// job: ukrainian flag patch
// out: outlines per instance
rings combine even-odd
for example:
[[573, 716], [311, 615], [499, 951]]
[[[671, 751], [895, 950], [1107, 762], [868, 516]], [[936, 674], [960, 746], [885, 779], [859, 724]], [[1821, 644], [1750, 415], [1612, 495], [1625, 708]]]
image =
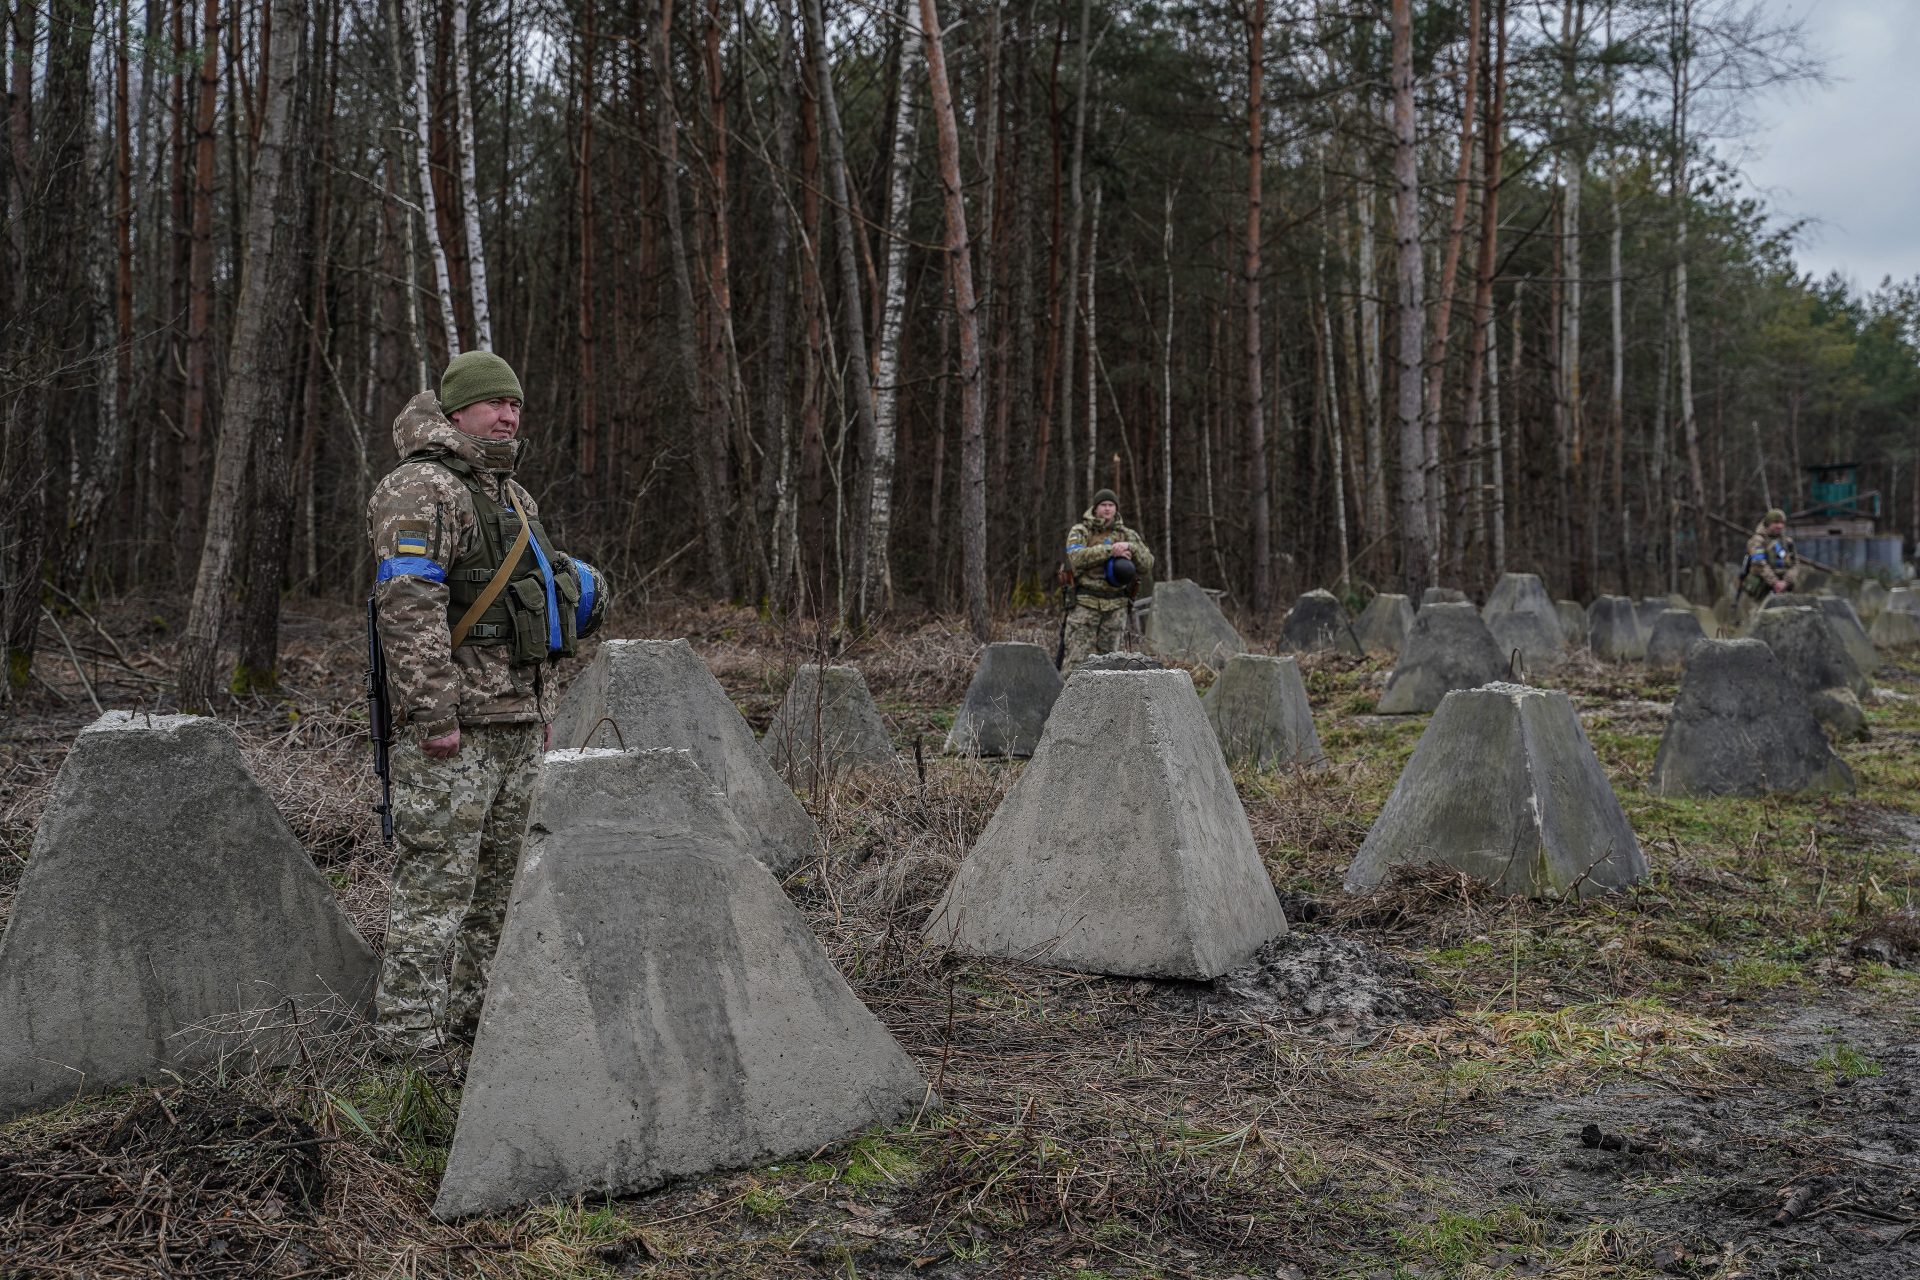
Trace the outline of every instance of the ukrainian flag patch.
[[396, 555], [427, 555], [427, 541], [425, 533], [420, 531], [400, 531], [396, 538]]

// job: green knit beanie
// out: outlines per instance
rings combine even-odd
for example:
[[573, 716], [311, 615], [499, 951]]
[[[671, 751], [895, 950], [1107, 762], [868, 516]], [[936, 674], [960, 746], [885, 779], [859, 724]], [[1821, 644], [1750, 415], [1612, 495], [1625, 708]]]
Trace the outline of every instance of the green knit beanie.
[[459, 354], [448, 364], [440, 383], [439, 395], [442, 411], [450, 415], [480, 401], [496, 398], [524, 399], [521, 386], [513, 370], [505, 360], [490, 352], [474, 350]]
[[1766, 512], [1763, 520], [1764, 524], [1782, 523], [1786, 522], [1786, 515], [1784, 511], [1778, 508], [1772, 508]]
[[1103, 488], [1095, 492], [1091, 500], [1090, 507], [1095, 508], [1103, 501], [1112, 502], [1118, 507], [1117, 495], [1110, 489]]

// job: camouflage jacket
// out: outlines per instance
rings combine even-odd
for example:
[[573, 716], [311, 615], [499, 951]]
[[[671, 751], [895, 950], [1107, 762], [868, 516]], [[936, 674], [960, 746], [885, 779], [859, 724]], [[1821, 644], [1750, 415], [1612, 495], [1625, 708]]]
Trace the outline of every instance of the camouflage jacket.
[[[548, 722], [553, 718], [555, 683], [546, 663], [510, 664], [508, 646], [471, 644], [452, 649], [446, 570], [472, 549], [479, 534], [473, 499], [460, 477], [430, 458], [449, 454], [468, 463], [486, 495], [536, 520], [538, 508], [527, 490], [511, 477], [526, 448], [523, 441], [489, 441], [463, 434], [441, 413], [435, 394], [426, 391], [412, 399], [393, 423], [393, 440], [402, 462], [377, 485], [368, 503], [368, 533], [378, 570], [375, 590], [395, 725], [410, 725], [420, 739], [442, 736], [460, 725]], [[552, 567], [555, 573], [581, 576], [571, 559], [559, 555]], [[593, 582], [604, 602], [605, 584]]]
[[1103, 570], [1112, 542], [1129, 542], [1132, 558], [1139, 576], [1143, 579], [1151, 574], [1154, 562], [1151, 552], [1139, 534], [1116, 520], [1101, 520], [1089, 508], [1066, 538], [1066, 560], [1075, 576], [1076, 593], [1079, 603], [1095, 608], [1117, 608], [1125, 601], [1126, 593], [1106, 581]]
[[1784, 532], [1776, 538], [1762, 522], [1749, 538], [1746, 551], [1747, 562], [1743, 571], [1749, 578], [1756, 577], [1769, 588], [1777, 581], [1790, 581], [1788, 574], [1798, 564], [1793, 539]]

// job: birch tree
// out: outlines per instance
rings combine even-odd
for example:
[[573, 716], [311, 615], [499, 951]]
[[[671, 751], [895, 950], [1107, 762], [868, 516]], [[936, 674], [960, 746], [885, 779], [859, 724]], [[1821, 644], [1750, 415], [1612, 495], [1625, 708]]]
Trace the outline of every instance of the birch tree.
[[892, 607], [890, 547], [900, 381], [900, 344], [906, 309], [906, 278], [916, 126], [916, 105], [921, 41], [917, 0], [903, 0], [893, 144], [891, 148], [886, 267], [881, 317], [874, 366], [874, 451], [868, 474], [866, 553], [859, 600], [862, 615]]
[[472, 79], [469, 55], [469, 0], [453, 0], [451, 19], [454, 63], [457, 125], [457, 148], [460, 162], [461, 198], [475, 349], [491, 352], [492, 345], [488, 273], [480, 222], [478, 184], [476, 169], [476, 133], [472, 102]]
[[440, 237], [437, 199], [433, 183], [429, 141], [427, 51], [420, 0], [404, 0], [404, 20], [413, 49], [411, 115], [414, 132], [416, 166], [420, 205], [434, 276], [448, 358], [458, 355], [461, 348], [446, 249]]

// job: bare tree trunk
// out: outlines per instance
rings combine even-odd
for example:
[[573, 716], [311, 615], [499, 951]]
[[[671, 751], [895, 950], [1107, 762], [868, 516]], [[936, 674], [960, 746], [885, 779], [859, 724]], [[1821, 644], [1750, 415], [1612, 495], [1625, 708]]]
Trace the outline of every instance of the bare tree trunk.
[[1487, 495], [1480, 479], [1483, 442], [1490, 422], [1496, 440], [1500, 429], [1496, 402], [1489, 413], [1483, 409], [1483, 386], [1489, 400], [1496, 400], [1498, 363], [1493, 297], [1498, 245], [1500, 191], [1503, 185], [1506, 54], [1506, 0], [1495, 0], [1486, 37], [1493, 47], [1482, 146], [1483, 195], [1470, 346], [1465, 385], [1466, 411], [1474, 464], [1474, 541], [1482, 544], [1486, 536]]
[[[833, 208], [837, 257], [842, 291], [841, 316], [848, 371], [846, 380], [867, 480], [872, 478], [877, 435], [872, 378], [868, 362], [868, 345], [858, 263], [853, 211], [846, 167], [844, 135], [833, 84], [827, 41], [828, 35], [821, 0], [806, 0], [811, 27], [830, 202]], [[871, 502], [863, 502], [856, 531], [855, 563], [865, 563], [865, 532]], [[849, 622], [857, 626], [864, 620], [857, 591]], [[862, 497], [870, 497], [867, 483], [861, 484]]]
[[1086, 382], [1087, 434], [1086, 490], [1090, 494], [1098, 487], [1097, 476], [1099, 443], [1098, 402], [1096, 391], [1096, 373], [1098, 362], [1096, 296], [1102, 187], [1096, 183], [1093, 197], [1090, 228], [1085, 301], [1087, 356]]
[[1377, 538], [1387, 531], [1390, 523], [1386, 479], [1388, 471], [1383, 415], [1383, 373], [1381, 311], [1376, 272], [1376, 247], [1374, 233], [1375, 197], [1366, 163], [1366, 147], [1354, 148], [1360, 171], [1357, 178], [1355, 203], [1358, 227], [1360, 374], [1364, 404], [1365, 441], [1367, 457], [1367, 520], [1370, 533]]
[[214, 693], [218, 647], [232, 582], [248, 460], [259, 432], [268, 433], [261, 443], [264, 462], [286, 468], [285, 424], [291, 415], [292, 361], [304, 347], [291, 339], [307, 271], [308, 233], [305, 194], [308, 160], [305, 143], [308, 121], [306, 94], [307, 10], [303, 0], [273, 0], [280, 37], [270, 51], [262, 131], [251, 181], [246, 230], [246, 257], [235, 307], [226, 387], [206, 532], [185, 632], [177, 694], [182, 707], [208, 708]]
[[893, 482], [897, 446], [901, 336], [906, 307], [906, 274], [916, 130], [917, 70], [921, 44], [917, 0], [903, 0], [895, 126], [890, 167], [890, 197], [888, 210], [886, 272], [874, 372], [874, 451], [868, 475], [867, 528], [859, 610], [863, 616], [891, 608], [893, 597], [890, 552]]
[[679, 129], [672, 76], [671, 40], [672, 0], [659, 0], [652, 25], [652, 62], [655, 76], [654, 95], [655, 142], [660, 164], [663, 210], [668, 231], [668, 248], [676, 302], [675, 337], [684, 394], [702, 438], [693, 441], [691, 452], [709, 581], [716, 594], [730, 598], [733, 592], [722, 501], [706, 437], [717, 428], [718, 417], [725, 407], [713, 405], [701, 369], [696, 330], [696, 303], [692, 288], [681, 201], [677, 137]]
[[1077, 519], [1081, 509], [1075, 493], [1073, 458], [1074, 401], [1078, 310], [1075, 297], [1079, 288], [1080, 231], [1084, 205], [1083, 187], [1085, 133], [1091, 42], [1091, 0], [1082, 0], [1074, 121], [1069, 172], [1070, 197], [1066, 243], [1065, 297], [1061, 322], [1061, 364], [1058, 418], [1065, 497], [1064, 516], [1068, 527]]
[[962, 426], [961, 534], [963, 546], [963, 577], [970, 629], [977, 640], [986, 641], [991, 632], [986, 573], [986, 553], [984, 405], [981, 384], [981, 358], [959, 156], [958, 129], [949, 85], [936, 0], [919, 0], [945, 198], [948, 264], [959, 337]]
[[1480, 52], [1481, 0], [1469, 0], [1468, 51], [1462, 91], [1462, 112], [1452, 207], [1435, 305], [1434, 324], [1426, 355], [1423, 442], [1426, 459], [1425, 483], [1428, 507], [1430, 572], [1436, 572], [1446, 503], [1446, 478], [1443, 466], [1440, 423], [1444, 394], [1446, 359], [1457, 274], [1462, 252], [1472, 165]]
[[1416, 601], [1423, 593], [1430, 573], [1429, 520], [1424, 472], [1421, 359], [1424, 348], [1424, 269], [1419, 233], [1418, 143], [1414, 99], [1411, 0], [1392, 0], [1392, 68], [1396, 192], [1395, 209], [1399, 328], [1396, 357], [1398, 368], [1397, 416], [1400, 439], [1400, 519], [1402, 543], [1402, 574], [1407, 595]]
[[212, 358], [213, 195], [215, 178], [215, 109], [217, 105], [220, 13], [218, 0], [206, 0], [201, 37], [203, 48], [193, 125], [194, 136], [185, 382], [180, 461], [181, 472], [180, 509], [184, 522], [180, 540], [189, 544], [197, 541], [205, 513], [205, 425]]
[[[1612, 446], [1611, 495], [1615, 528], [1618, 534], [1616, 588], [1630, 596], [1632, 571], [1631, 532], [1633, 526], [1624, 481], [1624, 392], [1625, 378], [1623, 234], [1618, 145], [1610, 147], [1609, 178], [1610, 215], [1609, 270], [1611, 362], [1608, 409], [1608, 423]], [[1610, 69], [1607, 78], [1609, 134], [1613, 133], [1616, 85], [1614, 74]], [[1612, 45], [1613, 6], [1609, 0], [1607, 42]]]
[[415, 155], [421, 208], [435, 276], [448, 359], [460, 353], [461, 348], [446, 250], [440, 231], [440, 218], [433, 182], [429, 146], [429, 102], [427, 56], [420, 0], [405, 0], [405, 18], [413, 49], [412, 117], [415, 133]]
[[[1669, 184], [1676, 217], [1674, 233], [1674, 318], [1682, 435], [1687, 453], [1693, 500], [1697, 508], [1695, 528], [1703, 532], [1708, 503], [1701, 456], [1693, 386], [1693, 368], [1689, 310], [1688, 240], [1690, 215], [1690, 175], [1688, 123], [1691, 90], [1690, 55], [1692, 0], [1680, 0], [1677, 9], [1679, 28], [1673, 35], [1672, 159]], [[1696, 535], [1696, 553], [1705, 558], [1707, 538]]]
[[474, 348], [491, 352], [492, 343], [488, 276], [480, 222], [476, 165], [476, 132], [472, 104], [471, 73], [468, 46], [469, 0], [453, 0], [452, 27], [462, 211], [467, 257], [467, 273], [473, 321]]
[[[594, 191], [597, 39], [597, 0], [586, 0], [584, 24], [574, 62], [581, 92], [575, 181], [578, 248], [575, 325], [578, 363], [578, 467], [586, 498], [592, 500], [599, 496], [602, 466], [600, 444], [601, 430], [597, 400], [597, 335], [595, 309], [598, 266], [596, 260]], [[697, 447], [705, 446], [704, 434]]]
[[1251, 513], [1254, 560], [1251, 602], [1254, 615], [1264, 623], [1271, 610], [1271, 480], [1265, 428], [1266, 407], [1262, 371], [1261, 283], [1263, 222], [1262, 182], [1264, 162], [1262, 135], [1264, 41], [1266, 24], [1266, 0], [1252, 0], [1248, 20], [1248, 188], [1244, 278], [1245, 352], [1248, 399], [1246, 425], [1252, 488]]
[[1173, 423], [1172, 379], [1173, 334], [1175, 319], [1175, 298], [1172, 262], [1174, 189], [1170, 183], [1165, 195], [1162, 248], [1166, 293], [1166, 308], [1162, 350], [1161, 423], [1162, 527], [1159, 532], [1161, 551], [1155, 565], [1162, 581], [1174, 576], [1174, 558], [1173, 507], [1174, 487], [1172, 431]]
[[[799, 458], [788, 394], [788, 326], [792, 261], [792, 215], [785, 187], [773, 198], [767, 311], [768, 329], [764, 396], [766, 418], [773, 428], [777, 458], [770, 472], [772, 497], [769, 600], [781, 614], [793, 610], [799, 558], [796, 484]], [[795, 152], [798, 117], [796, 102], [801, 71], [793, 41], [792, 0], [779, 0], [776, 11], [778, 64], [773, 77], [777, 182], [795, 171]]]

